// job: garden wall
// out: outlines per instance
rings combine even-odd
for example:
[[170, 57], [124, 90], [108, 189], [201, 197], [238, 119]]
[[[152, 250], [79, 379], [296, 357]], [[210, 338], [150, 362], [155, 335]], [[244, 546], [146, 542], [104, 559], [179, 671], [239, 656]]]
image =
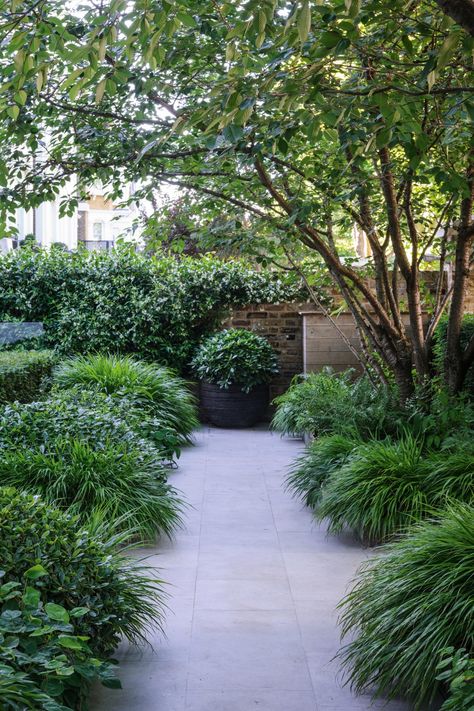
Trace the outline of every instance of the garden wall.
[[253, 331], [267, 338], [279, 355], [280, 367], [280, 374], [273, 380], [270, 390], [270, 394], [272, 399], [287, 389], [294, 375], [303, 372], [303, 324], [301, 311], [311, 306], [307, 304], [259, 304], [233, 310], [230, 316], [224, 324], [224, 328], [245, 328]]
[[[280, 364], [280, 373], [271, 386], [272, 399], [286, 390], [294, 375], [304, 372], [320, 371], [324, 366], [331, 366], [336, 372], [352, 367], [360, 370], [360, 364], [346, 344], [337, 329], [312, 303], [294, 303], [292, 304], [267, 304], [253, 305], [233, 310], [230, 316], [224, 324], [224, 328], [234, 327], [247, 328], [267, 338], [279, 354]], [[359, 343], [352, 315], [348, 311], [340, 314], [334, 320], [355, 348], [359, 348]], [[471, 275], [467, 296], [465, 309], [466, 313], [474, 313], [474, 275]], [[426, 273], [425, 277], [429, 283], [431, 273]]]

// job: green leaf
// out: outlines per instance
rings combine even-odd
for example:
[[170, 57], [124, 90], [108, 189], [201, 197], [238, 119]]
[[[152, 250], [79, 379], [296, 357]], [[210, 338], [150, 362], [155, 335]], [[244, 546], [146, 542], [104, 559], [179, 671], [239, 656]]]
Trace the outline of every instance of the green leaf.
[[48, 574], [44, 567], [38, 564], [29, 569], [24, 573], [25, 577], [31, 580], [35, 580]]
[[95, 93], [95, 100], [96, 104], [99, 104], [102, 100], [105, 91], [107, 79], [102, 79], [97, 86]]
[[66, 609], [60, 605], [53, 603], [47, 603], [45, 606], [45, 610], [49, 618], [53, 620], [63, 622], [68, 624], [70, 617]]
[[444, 42], [439, 52], [437, 62], [437, 67], [438, 71], [444, 68], [448, 64], [454, 53], [456, 49], [459, 44], [461, 38], [461, 34], [458, 29], [454, 29], [447, 37]]
[[297, 19], [297, 25], [299, 38], [302, 44], [305, 42], [307, 38], [311, 28], [311, 9], [309, 1], [305, 0], [299, 13]]
[[197, 26], [197, 24], [193, 16], [189, 14], [185, 13], [177, 13], [177, 17], [184, 26], [195, 29]]
[[20, 111], [20, 109], [18, 105], [12, 105], [7, 107], [6, 111], [8, 115], [9, 116], [15, 121], [16, 121], [19, 115]]
[[320, 44], [324, 47], [330, 49], [336, 46], [342, 38], [342, 36], [339, 32], [335, 31], [322, 31], [320, 38]]
[[31, 587], [27, 587], [24, 594], [22, 598], [24, 603], [27, 607], [37, 608], [39, 604], [40, 600], [40, 591], [36, 589]]
[[84, 642], [77, 637], [65, 635], [60, 635], [58, 639], [58, 643], [63, 647], [68, 649], [77, 650], [84, 650], [87, 646]]

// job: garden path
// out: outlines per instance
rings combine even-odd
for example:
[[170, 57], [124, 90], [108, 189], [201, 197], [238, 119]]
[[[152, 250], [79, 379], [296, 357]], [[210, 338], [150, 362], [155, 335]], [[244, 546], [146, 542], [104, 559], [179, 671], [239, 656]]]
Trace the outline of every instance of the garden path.
[[161, 576], [172, 584], [167, 621], [167, 639], [151, 639], [154, 649], [136, 649], [124, 644], [118, 652], [123, 691], [96, 689], [92, 706], [93, 711], [317, 711], [369, 711], [383, 707], [388, 711], [408, 711], [410, 706], [402, 702], [371, 704], [369, 697], [356, 697], [340, 684], [337, 663], [331, 660], [340, 645], [335, 609], [355, 571], [367, 553], [350, 539], [327, 537], [324, 529], [315, 524], [309, 511], [292, 499], [282, 486], [287, 467], [302, 448], [302, 443], [259, 429], [240, 431], [205, 429], [198, 433], [196, 447], [184, 451], [177, 471], [170, 477], [194, 507], [188, 512], [186, 529], [178, 533], [175, 540], [145, 551], [151, 565], [159, 566]]

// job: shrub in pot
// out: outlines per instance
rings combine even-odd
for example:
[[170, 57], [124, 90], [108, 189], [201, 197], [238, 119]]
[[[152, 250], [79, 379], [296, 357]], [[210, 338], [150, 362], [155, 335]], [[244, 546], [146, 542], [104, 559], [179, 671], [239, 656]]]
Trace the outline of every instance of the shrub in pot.
[[268, 405], [268, 384], [273, 376], [278, 372], [277, 356], [272, 347], [265, 338], [244, 329], [229, 329], [215, 334], [204, 341], [199, 348], [192, 362], [193, 369], [201, 382], [201, 404], [207, 417], [212, 424], [222, 427], [249, 427], [262, 420], [265, 416]]

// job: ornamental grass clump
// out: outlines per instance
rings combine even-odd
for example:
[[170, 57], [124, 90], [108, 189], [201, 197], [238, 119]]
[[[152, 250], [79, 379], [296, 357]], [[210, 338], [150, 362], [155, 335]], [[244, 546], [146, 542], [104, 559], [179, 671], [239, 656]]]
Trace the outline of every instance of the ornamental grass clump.
[[38, 448], [22, 448], [5, 450], [0, 453], [0, 480], [2, 484], [43, 496], [49, 502], [79, 514], [84, 522], [102, 512], [122, 530], [132, 530], [134, 535], [142, 540], [152, 541], [159, 532], [170, 536], [181, 521], [181, 512], [183, 505], [175, 490], [157, 475], [155, 458], [144, 455], [142, 451], [125, 444], [109, 443], [106, 439], [100, 448], [94, 448], [86, 441], [74, 438], [57, 438]]
[[192, 361], [192, 369], [200, 380], [216, 384], [222, 389], [226, 389], [233, 385], [238, 386], [244, 393], [249, 393], [257, 386], [269, 383], [274, 375], [278, 374], [278, 360], [275, 352], [267, 340], [259, 335], [245, 329], [230, 329], [215, 334], [202, 342]]
[[471, 443], [467, 441], [432, 454], [429, 459], [429, 472], [423, 483], [423, 487], [427, 494], [431, 506], [442, 509], [451, 500], [470, 502], [474, 501], [474, 450]]
[[375, 695], [405, 695], [412, 699], [417, 710], [434, 698], [441, 684], [438, 668], [447, 648], [464, 649], [472, 655], [474, 648], [474, 509], [472, 505], [457, 503], [441, 513], [437, 519], [418, 524], [400, 540], [385, 547], [383, 554], [365, 563], [359, 572], [354, 589], [341, 604], [341, 622], [343, 635], [357, 636], [339, 652], [350, 682], [358, 693], [371, 688]]
[[429, 462], [426, 458], [422, 440], [407, 433], [398, 441], [385, 440], [381, 441], [374, 440], [358, 447], [349, 461], [331, 475], [324, 488], [317, 515], [321, 519], [328, 519], [330, 532], [337, 533], [346, 527], [350, 528], [364, 541], [370, 544], [381, 542], [401, 531], [424, 516], [429, 508], [428, 494], [423, 487], [423, 482], [429, 471]]
[[286, 487], [296, 497], [304, 501], [307, 506], [314, 508], [319, 504], [322, 494], [323, 488], [331, 476], [342, 466], [346, 463], [361, 441], [355, 437], [346, 436], [338, 434], [321, 437], [311, 442], [305, 451], [294, 463], [286, 480]]
[[129, 356], [90, 354], [75, 357], [65, 361], [56, 368], [53, 374], [54, 383], [60, 388], [80, 387], [94, 389], [113, 397], [126, 397], [131, 407], [143, 410], [145, 414], [150, 414], [165, 428], [172, 428], [184, 444], [188, 441], [193, 430], [198, 424], [195, 401], [185, 382], [167, 368], [135, 359]]

